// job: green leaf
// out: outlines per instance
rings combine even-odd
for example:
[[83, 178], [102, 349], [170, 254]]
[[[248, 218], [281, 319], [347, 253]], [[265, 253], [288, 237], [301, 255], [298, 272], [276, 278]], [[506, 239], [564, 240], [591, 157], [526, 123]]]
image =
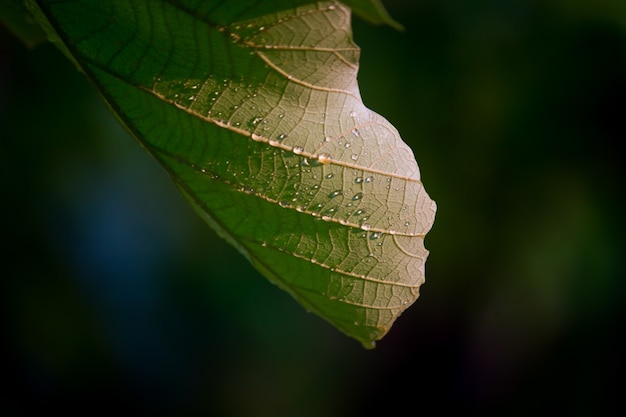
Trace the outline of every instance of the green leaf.
[[295, 297], [301, 304], [369, 348], [387, 333], [395, 319], [417, 299], [420, 285], [424, 282], [424, 264], [428, 254], [422, 243], [434, 220], [435, 205], [423, 188], [414, 155], [390, 123], [363, 105], [356, 80], [359, 52], [351, 37], [350, 9], [336, 2], [222, 1], [180, 0], [157, 1], [121, 0], [104, 2], [39, 0], [37, 14], [49, 20], [43, 23], [93, 82], [116, 115], [138, 141], [167, 169], [184, 196], [216, 231], [245, 255], [263, 275]]
[[40, 43], [46, 40], [46, 35], [40, 27], [32, 18], [26, 9], [23, 0], [0, 0], [0, 24], [3, 25], [27, 46], [31, 48]]
[[358, 15], [371, 23], [378, 24], [387, 24], [398, 30], [402, 30], [404, 29], [402, 25], [391, 18], [380, 1], [376, 0], [370, 0], [366, 1], [362, 0], [345, 0], [342, 2], [352, 9]]

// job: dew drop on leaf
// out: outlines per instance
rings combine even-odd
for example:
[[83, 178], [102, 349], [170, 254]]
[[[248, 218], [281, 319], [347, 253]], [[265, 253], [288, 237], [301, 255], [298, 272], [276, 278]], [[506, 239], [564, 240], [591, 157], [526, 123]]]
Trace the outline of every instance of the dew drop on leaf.
[[249, 121], [249, 126], [251, 127], [255, 127], [264, 119], [260, 117], [255, 117]]
[[319, 163], [325, 164], [330, 163], [330, 162], [332, 158], [329, 154], [325, 153], [323, 153], [318, 156]]
[[[310, 167], [314, 167], [319, 166], [323, 163], [322, 161], [318, 159], [310, 158], [304, 157], [301, 164], [303, 166]], [[312, 170], [306, 170], [309, 172]], [[295, 148], [294, 151], [295, 153]]]

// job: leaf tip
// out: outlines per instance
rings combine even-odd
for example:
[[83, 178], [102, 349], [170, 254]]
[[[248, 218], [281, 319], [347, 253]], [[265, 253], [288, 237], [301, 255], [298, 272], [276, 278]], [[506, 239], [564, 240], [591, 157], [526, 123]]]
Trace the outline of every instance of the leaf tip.
[[374, 350], [376, 346], [376, 342], [374, 341], [362, 341], [361, 343], [363, 347], [367, 350]]

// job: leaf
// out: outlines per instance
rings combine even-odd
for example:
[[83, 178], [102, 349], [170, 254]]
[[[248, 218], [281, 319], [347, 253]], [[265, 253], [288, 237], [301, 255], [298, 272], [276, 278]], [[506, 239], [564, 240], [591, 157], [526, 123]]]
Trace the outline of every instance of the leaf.
[[352, 9], [355, 13], [372, 23], [377, 24], [387, 24], [398, 30], [403, 30], [403, 26], [394, 20], [387, 12], [382, 4], [377, 0], [370, 0], [366, 1], [362, 0], [345, 0], [342, 2]]
[[435, 205], [423, 188], [414, 155], [390, 123], [363, 105], [356, 80], [359, 50], [351, 39], [350, 8], [334, 2], [309, 3], [283, 8], [296, 2], [260, 1], [253, 2], [182, 0], [157, 1], [121, 0], [104, 2], [40, 0], [34, 13], [48, 18], [44, 25], [100, 91], [114, 113], [140, 143], [167, 169], [184, 196], [216, 231], [245, 255], [263, 275], [295, 297], [301, 304], [369, 348], [387, 333], [395, 319], [417, 299], [419, 287], [424, 281], [424, 265], [427, 255], [423, 241], [434, 220]]
[[26, 8], [22, 0], [4, 0], [0, 2], [0, 25], [3, 25], [18, 38], [28, 47], [31, 48], [40, 43], [46, 41], [46, 35], [37, 23], [33, 21]]

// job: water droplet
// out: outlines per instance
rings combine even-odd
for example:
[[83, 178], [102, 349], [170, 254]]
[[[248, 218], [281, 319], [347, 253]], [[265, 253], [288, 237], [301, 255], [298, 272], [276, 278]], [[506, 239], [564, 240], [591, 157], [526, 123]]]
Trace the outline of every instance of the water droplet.
[[329, 194], [329, 198], [335, 198], [335, 197], [343, 195], [343, 194], [342, 190], [335, 190]]
[[277, 140], [281, 141], [285, 139], [287, 136], [287, 135], [283, 133], [277, 136]]
[[361, 200], [363, 198], [364, 194], [362, 192], [360, 192], [356, 194], [352, 197], [353, 202], [354, 201]]
[[279, 203], [279, 204], [282, 208], [286, 208], [290, 206], [290, 203], [289, 202], [285, 200], [281, 200]]
[[302, 154], [303, 150], [304, 151], [303, 147], [299, 146], [297, 146], [293, 148], [293, 153], [298, 154], [296, 155]]
[[364, 181], [363, 177], [358, 177], [354, 180], [355, 184], [359, 184], [363, 182]]
[[[302, 161], [301, 164], [303, 166], [309, 167], [313, 167], [321, 165], [322, 162], [316, 159], [313, 159], [305, 157]], [[310, 172], [312, 170], [307, 170], [307, 172]], [[294, 151], [295, 153], [295, 148]]]
[[352, 154], [351, 159], [351, 160], [356, 161], [358, 159], [358, 155], [356, 154]]
[[355, 111], [351, 111], [349, 114], [349, 116], [353, 118], [356, 117], [356, 113]]
[[365, 183], [371, 183], [373, 181], [373, 177], [371, 176], [367, 177], [364, 180]]
[[332, 159], [332, 158], [329, 154], [325, 153], [323, 153], [318, 156], [319, 163], [325, 164], [329, 163]]
[[409, 226], [410, 224], [409, 220], [408, 222], [407, 220], [405, 223], [404, 221], [404, 226]]
[[332, 138], [331, 136], [327, 136], [324, 138], [324, 142], [329, 142], [333, 139]]
[[362, 229], [366, 231], [370, 230], [371, 229], [371, 225], [367, 223], [363, 223], [361, 226], [361, 230]]
[[355, 211], [353, 215], [356, 216], [358, 216], [364, 213], [366, 211], [363, 209], [359, 209]]
[[255, 127], [264, 119], [260, 117], [255, 117], [249, 121], [249, 125], [252, 127]]
[[332, 173], [330, 173], [326, 175], [325, 176], [326, 179], [330, 179], [334, 177], [334, 174]]
[[369, 238], [372, 240], [374, 240], [379, 238], [381, 234], [378, 232], [375, 232], [371, 233]]
[[352, 129], [351, 133], [356, 137], [360, 136], [360, 134], [357, 128], [353, 128], [355, 129]]

